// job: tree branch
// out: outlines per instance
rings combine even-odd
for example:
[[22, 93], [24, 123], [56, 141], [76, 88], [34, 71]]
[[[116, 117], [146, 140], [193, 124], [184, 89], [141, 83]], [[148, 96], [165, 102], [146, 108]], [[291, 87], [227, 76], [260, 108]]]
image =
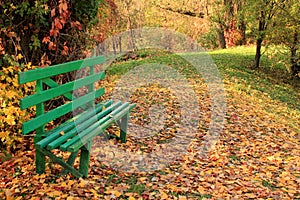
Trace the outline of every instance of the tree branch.
[[191, 16], [191, 17], [204, 18], [205, 14], [202, 12], [197, 13], [193, 12], [180, 9], [176, 9], [169, 7], [163, 7], [159, 5], [154, 5], [157, 7], [161, 9], [177, 13], [184, 15]]

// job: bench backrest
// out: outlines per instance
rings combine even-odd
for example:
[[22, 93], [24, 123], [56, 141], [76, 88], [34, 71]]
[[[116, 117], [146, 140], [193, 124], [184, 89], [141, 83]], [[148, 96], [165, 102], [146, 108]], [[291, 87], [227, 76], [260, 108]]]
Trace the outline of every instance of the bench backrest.
[[[44, 128], [46, 124], [78, 108], [94, 102], [96, 98], [97, 98], [104, 94], [104, 88], [102, 88], [95, 90], [94, 83], [104, 78], [105, 76], [104, 71], [95, 74], [94, 69], [95, 65], [103, 64], [105, 61], [105, 56], [100, 56], [87, 59], [74, 61], [51, 66], [44, 68], [40, 68], [19, 73], [19, 84], [21, 84], [36, 81], [36, 91], [34, 95], [27, 96], [20, 101], [20, 106], [22, 110], [35, 106], [36, 106], [36, 117], [22, 124], [22, 133], [27, 134], [35, 129], [37, 134], [42, 134], [45, 130]], [[86, 76], [64, 84], [60, 84], [54, 81], [51, 77], [62, 74], [75, 71], [88, 68], [90, 73]], [[60, 96], [65, 96], [69, 101], [64, 104], [52, 110], [45, 112], [44, 107], [44, 102]], [[85, 95], [78, 97], [73, 96], [73, 91], [83, 87], [87, 87], [88, 91]], [[44, 90], [43, 84], [48, 86], [51, 89]]]

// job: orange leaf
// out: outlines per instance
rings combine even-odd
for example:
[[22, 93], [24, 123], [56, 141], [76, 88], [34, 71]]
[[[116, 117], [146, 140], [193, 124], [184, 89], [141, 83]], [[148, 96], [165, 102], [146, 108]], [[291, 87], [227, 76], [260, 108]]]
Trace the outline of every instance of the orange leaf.
[[13, 200], [14, 198], [13, 194], [12, 194], [11, 190], [7, 189], [6, 191], [5, 189], [6, 200]]
[[50, 42], [50, 38], [51, 37], [47, 36], [43, 38], [42, 43], [46, 43]]
[[55, 18], [54, 22], [54, 26], [58, 29], [62, 29], [63, 26], [62, 25], [59, 19], [57, 18]]
[[56, 13], [56, 9], [54, 7], [51, 11], [51, 17], [54, 17]]

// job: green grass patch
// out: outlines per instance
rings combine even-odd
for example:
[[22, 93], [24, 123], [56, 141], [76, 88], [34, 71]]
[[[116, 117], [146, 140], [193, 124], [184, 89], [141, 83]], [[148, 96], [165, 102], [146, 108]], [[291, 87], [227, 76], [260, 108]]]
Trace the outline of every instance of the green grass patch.
[[[240, 90], [249, 94], [250, 95], [256, 95], [257, 97], [266, 96], [270, 98], [287, 104], [289, 108], [299, 110], [300, 94], [299, 96], [300, 80], [292, 80], [284, 66], [280, 66], [280, 64], [276, 64], [276, 68], [272, 67], [272, 60], [268, 59], [267, 55], [263, 55], [261, 59], [261, 68], [254, 70], [250, 69], [250, 67], [253, 63], [255, 52], [255, 47], [237, 47], [228, 49], [216, 50], [209, 53], [217, 67], [223, 78], [231, 82], [237, 90]], [[149, 63], [163, 64], [171, 67], [187, 78], [198, 78], [199, 74], [196, 69], [179, 54], [174, 54], [159, 50], [143, 50], [136, 53], [137, 55], [132, 58], [126, 58], [126, 55], [116, 60], [107, 70], [107, 75], [116, 75], [120, 77], [133, 68]]]
[[141, 66], [147, 64], [153, 64], [170, 66], [171, 67], [175, 70], [187, 77], [193, 77], [196, 73], [197, 75], [197, 70], [188, 62], [182, 57], [179, 55], [164, 51], [158, 50], [142, 50], [137, 52], [137, 57], [136, 55], [133, 59], [129, 58], [125, 59], [125, 55], [115, 60], [115, 62], [108, 68], [107, 69], [107, 74], [112, 75], [122, 76], [123, 75], [127, 72], [136, 67]]
[[268, 59], [267, 55], [263, 55], [261, 59], [261, 66], [259, 69], [255, 70], [250, 69], [254, 59], [255, 55], [255, 47], [238, 47], [229, 49], [213, 51], [209, 53], [212, 57], [214, 61], [222, 75], [230, 81], [235, 84], [237, 90], [241, 90], [250, 94], [253, 95], [259, 96], [263, 94], [269, 96], [271, 99], [280, 101], [287, 104], [291, 109], [299, 109], [299, 105], [300, 97], [297, 88], [299, 89], [300, 85], [300, 81], [291, 79], [291, 78], [284, 66], [280, 66], [280, 64], [276, 64], [276, 68], [272, 67], [272, 61]]
[[146, 191], [146, 186], [143, 184], [137, 184], [135, 185], [131, 185], [129, 189], [128, 188], [127, 192], [132, 193], [142, 194], [142, 193]]

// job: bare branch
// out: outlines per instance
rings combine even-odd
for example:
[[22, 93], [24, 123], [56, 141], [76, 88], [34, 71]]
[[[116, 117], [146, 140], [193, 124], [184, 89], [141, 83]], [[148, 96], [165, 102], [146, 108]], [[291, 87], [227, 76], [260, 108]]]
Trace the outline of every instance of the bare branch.
[[204, 18], [205, 14], [203, 12], [197, 13], [193, 12], [180, 9], [176, 9], [169, 7], [163, 7], [159, 5], [154, 5], [157, 7], [161, 9], [177, 13], [184, 15], [191, 16], [191, 17]]

